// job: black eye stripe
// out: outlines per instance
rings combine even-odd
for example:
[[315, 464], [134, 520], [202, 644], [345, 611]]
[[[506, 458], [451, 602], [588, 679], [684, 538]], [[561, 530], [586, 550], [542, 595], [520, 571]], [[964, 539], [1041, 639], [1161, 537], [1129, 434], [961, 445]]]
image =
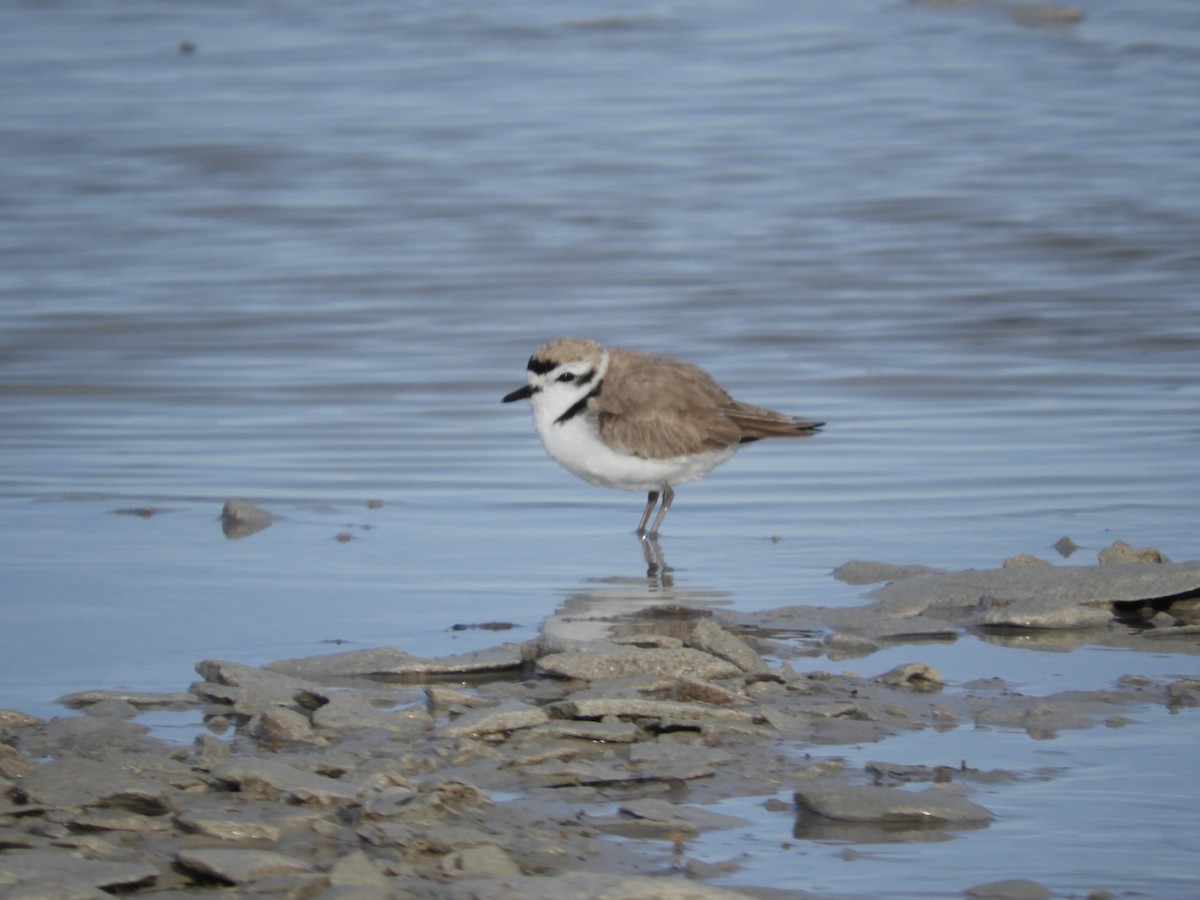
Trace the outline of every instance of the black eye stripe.
[[597, 369], [592, 369], [578, 378], [578, 384], [585, 385], [591, 382], [595, 377], [597, 373]]

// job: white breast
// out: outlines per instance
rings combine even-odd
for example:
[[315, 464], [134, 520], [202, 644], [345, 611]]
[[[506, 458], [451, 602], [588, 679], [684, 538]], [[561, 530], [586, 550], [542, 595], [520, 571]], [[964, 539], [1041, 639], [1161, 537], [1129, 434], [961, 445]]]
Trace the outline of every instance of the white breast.
[[535, 426], [549, 455], [566, 469], [591, 484], [627, 490], [657, 490], [666, 485], [675, 485], [698, 479], [731, 458], [737, 450], [736, 445], [713, 452], [662, 459], [651, 459], [615, 451], [603, 442], [592, 420], [587, 415], [577, 415], [558, 425], [554, 412], [535, 403], [533, 408]]

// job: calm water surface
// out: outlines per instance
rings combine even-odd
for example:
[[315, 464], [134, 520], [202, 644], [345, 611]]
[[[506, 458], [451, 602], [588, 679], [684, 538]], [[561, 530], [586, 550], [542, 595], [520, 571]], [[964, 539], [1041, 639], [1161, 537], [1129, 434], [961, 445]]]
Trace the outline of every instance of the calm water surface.
[[[205, 656], [251, 662], [386, 642], [415, 653], [455, 652], [496, 642], [494, 632], [451, 632], [453, 623], [510, 620], [519, 641], [564, 608], [609, 612], [667, 595], [751, 610], [790, 603], [858, 603], [858, 591], [831, 580], [830, 569], [852, 558], [990, 567], [1018, 552], [1072, 564], [1120, 538], [1180, 560], [1200, 557], [1200, 14], [1191, 0], [1081, 0], [1083, 23], [1072, 27], [1029, 27], [995, 4], [973, 10], [900, 3], [9, 3], [0, 8], [0, 705], [50, 715], [60, 694], [89, 687], [182, 688]], [[705, 366], [740, 398], [830, 422], [824, 435], [801, 444], [756, 445], [700, 484], [684, 486], [661, 539], [674, 588], [647, 578], [641, 549], [631, 534], [642, 500], [589, 487], [546, 460], [525, 411], [498, 403], [543, 340], [565, 333], [677, 355]], [[942, 664], [962, 679], [999, 675], [1049, 693], [1065, 680], [1101, 686], [1130, 670], [1162, 677], [1200, 674], [1193, 655], [981, 653], [967, 637]], [[1102, 838], [1085, 841], [1067, 866], [1041, 870], [1059, 890], [1125, 885]], [[280, 519], [257, 535], [226, 540], [217, 520], [231, 496], [268, 506]], [[1181, 717], [1155, 718], [1144, 767], [1186, 766]], [[1197, 868], [1194, 850], [1149, 861], [1145, 888], [1172, 896], [1180, 874]], [[952, 893], [968, 886], [953, 870], [916, 884]], [[1049, 545], [1069, 534], [1083, 549], [1059, 561]], [[1062, 826], [1050, 808], [1020, 838]], [[1170, 822], [1173, 813], [1149, 804], [1140, 821]]]

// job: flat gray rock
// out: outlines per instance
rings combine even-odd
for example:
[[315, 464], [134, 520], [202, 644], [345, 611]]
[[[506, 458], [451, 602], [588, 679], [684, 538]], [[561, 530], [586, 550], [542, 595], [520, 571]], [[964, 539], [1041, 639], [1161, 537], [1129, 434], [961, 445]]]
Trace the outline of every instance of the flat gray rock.
[[120, 809], [145, 815], [165, 815], [175, 808], [174, 789], [151, 778], [137, 776], [120, 764], [68, 756], [41, 764], [20, 781], [20, 789], [32, 803], [61, 808], [91, 808]]
[[[193, 685], [192, 692], [223, 702], [231, 703], [236, 713], [251, 716], [270, 706], [287, 706], [296, 703], [298, 698], [321, 691], [318, 685], [267, 669], [229, 661], [208, 659], [197, 663], [194, 670], [205, 680], [205, 684]], [[221, 686], [224, 690], [209, 689], [208, 685]]]
[[177, 822], [184, 831], [202, 835], [231, 843], [277, 842], [283, 833], [280, 828], [274, 825], [258, 821], [232, 817], [214, 817], [202, 815], [185, 814], [177, 818]]
[[977, 825], [989, 822], [992, 816], [987, 809], [962, 797], [956, 789], [935, 785], [922, 791], [914, 792], [886, 787], [812, 784], [798, 788], [793, 795], [797, 806], [824, 817], [845, 822], [942, 826], [953, 825]]
[[476, 737], [494, 734], [500, 734], [547, 724], [551, 720], [544, 708], [523, 704], [511, 703], [492, 709], [472, 711], [453, 720], [441, 728], [439, 733], [442, 737], [455, 738]]
[[302, 861], [273, 851], [214, 848], [181, 849], [176, 855], [177, 862], [187, 869], [234, 884], [252, 882], [270, 875], [310, 871], [310, 867]]
[[753, 722], [753, 715], [740, 710], [682, 702], [662, 701], [632, 698], [581, 698], [583, 699], [559, 701], [548, 705], [547, 709], [553, 717], [568, 719], [600, 719], [610, 716], [627, 718], [692, 719], [702, 719], [731, 722]]
[[739, 667], [727, 661], [692, 648], [639, 648], [615, 645], [605, 642], [594, 642], [576, 650], [546, 655], [537, 660], [537, 668], [541, 674], [565, 678], [592, 681], [647, 675], [687, 676], [709, 680], [733, 677], [743, 672]]
[[160, 873], [156, 867], [142, 864], [87, 859], [61, 851], [39, 850], [11, 850], [3, 853], [3, 863], [0, 867], [0, 886], [6, 887], [5, 896], [61, 898], [76, 896], [91, 896], [90, 891], [126, 891], [154, 884]]
[[520, 876], [522, 873], [520, 868], [502, 848], [493, 843], [487, 843], [452, 851], [445, 855], [440, 864], [441, 872], [450, 877], [489, 878]]
[[287, 707], [269, 705], [256, 715], [247, 730], [252, 736], [275, 744], [298, 743], [322, 743], [323, 739], [314, 732], [311, 721], [307, 715]]
[[555, 719], [546, 724], [530, 729], [529, 734], [540, 739], [572, 739], [600, 743], [631, 743], [638, 740], [641, 733], [634, 723], [615, 721], [567, 720]]
[[1103, 606], [1083, 605], [1073, 602], [1037, 597], [1006, 598], [989, 595], [980, 598], [971, 619], [972, 623], [982, 627], [1032, 629], [1083, 629], [1107, 626], [1113, 617], [1109, 609]]
[[628, 819], [638, 820], [658, 826], [663, 829], [677, 829], [690, 833], [735, 827], [747, 824], [745, 819], [713, 812], [693, 806], [678, 804], [655, 798], [643, 798], [622, 802], [618, 812]]
[[915, 576], [933, 573], [938, 571], [926, 565], [899, 565], [872, 561], [852, 560], [837, 567], [832, 573], [835, 578], [847, 584], [862, 585], [896, 581]]
[[979, 900], [986, 898], [990, 900], [1049, 900], [1053, 895], [1049, 889], [1039, 883], [1026, 879], [1010, 879], [976, 886], [968, 889], [964, 892], [967, 897]]
[[339, 733], [359, 729], [377, 729], [396, 735], [416, 737], [432, 725], [432, 718], [423, 710], [412, 709], [396, 710], [379, 709], [351, 692], [330, 691], [325, 694], [326, 702], [311, 713], [311, 721], [315, 728]]
[[[679, 878], [617, 875], [586, 871], [554, 876], [527, 876], [515, 878], [495, 878], [488, 881], [485, 892], [481, 892], [479, 884], [464, 880], [457, 888], [453, 885], [441, 894], [449, 900], [477, 900], [486, 894], [487, 900], [751, 900], [752, 895]], [[799, 900], [813, 895], [789, 892], [789, 897]]]
[[330, 886], [336, 888], [361, 888], [379, 892], [385, 896], [389, 891], [389, 885], [387, 879], [376, 867], [369, 857], [360, 849], [356, 849], [339, 858], [330, 869], [329, 876]]
[[199, 703], [198, 698], [190, 692], [158, 693], [112, 690], [91, 690], [69, 694], [59, 698], [56, 702], [71, 709], [79, 709], [110, 701], [121, 701], [140, 710], [158, 709], [175, 710], [182, 710], [194, 707]]
[[729, 662], [745, 672], [758, 672], [767, 668], [763, 659], [746, 641], [714, 623], [709, 619], [699, 619], [684, 641], [685, 645]]
[[914, 576], [879, 588], [867, 595], [890, 611], [914, 615], [932, 607], [975, 607], [981, 597], [1012, 598], [1038, 597], [1044, 601], [1104, 608], [1113, 603], [1164, 597], [1200, 589], [1200, 561], [1180, 564], [1157, 564], [1131, 563], [1084, 567], [1062, 566], [1015, 567], [989, 570], [970, 570]]
[[250, 796], [270, 798], [282, 796], [294, 802], [324, 806], [329, 806], [354, 799], [358, 790], [355, 785], [298, 769], [278, 760], [267, 758], [249, 758], [221, 764], [212, 770], [212, 776], [220, 781], [237, 787], [241, 792]]
[[630, 749], [628, 761], [629, 769], [645, 780], [681, 781], [707, 777], [715, 774], [718, 768], [734, 759], [733, 754], [720, 749], [691, 744], [682, 744], [669, 740], [634, 744]]
[[399, 679], [502, 671], [521, 667], [525, 660], [523, 645], [506, 643], [476, 652], [436, 658], [426, 658], [411, 655], [390, 647], [367, 649], [303, 658], [281, 660], [267, 665], [268, 670], [300, 678], [321, 680], [335, 678], [388, 676]]

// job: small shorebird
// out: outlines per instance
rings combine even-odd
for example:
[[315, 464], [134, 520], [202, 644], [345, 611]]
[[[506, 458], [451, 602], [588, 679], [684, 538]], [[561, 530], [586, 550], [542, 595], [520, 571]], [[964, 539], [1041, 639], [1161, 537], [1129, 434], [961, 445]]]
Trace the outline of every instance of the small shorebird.
[[[703, 370], [678, 360], [620, 348], [606, 348], [588, 339], [558, 338], [539, 348], [528, 360], [525, 385], [503, 397], [503, 402], [530, 399], [535, 426], [549, 455], [569, 471], [593, 485], [649, 492], [636, 533], [655, 536], [674, 498], [673, 485], [698, 479], [729, 460], [741, 445], [763, 438], [812, 436], [823, 426], [822, 422], [803, 420], [735, 400]], [[648, 532], [645, 528], [661, 495], [662, 504]]]

